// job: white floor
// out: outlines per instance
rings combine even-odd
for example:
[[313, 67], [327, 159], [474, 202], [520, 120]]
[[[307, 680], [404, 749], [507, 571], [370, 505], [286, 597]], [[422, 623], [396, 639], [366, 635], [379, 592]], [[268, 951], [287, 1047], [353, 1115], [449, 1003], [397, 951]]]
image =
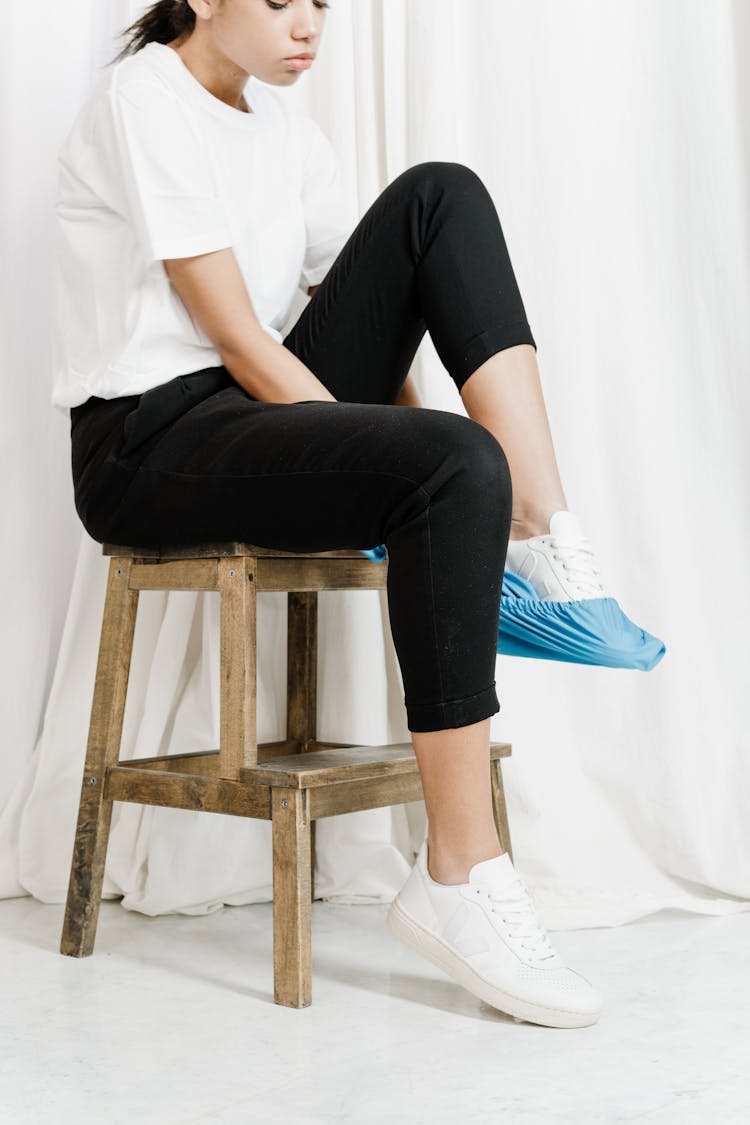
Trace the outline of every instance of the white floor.
[[94, 954], [79, 960], [58, 953], [63, 905], [45, 905], [29, 897], [0, 901], [0, 1121], [5, 1125], [175, 1125], [355, 1122], [465, 1125], [490, 1122], [592, 1125], [638, 1121], [653, 1125], [750, 1122], [750, 914], [713, 918], [669, 910], [622, 927], [550, 933], [559, 953], [605, 993], [605, 1007], [597, 1025], [561, 1031], [519, 1022], [480, 1002], [395, 939], [385, 927], [386, 905], [340, 906], [317, 901], [313, 905], [313, 1004], [297, 1011], [273, 1003], [271, 904], [225, 908], [214, 915], [147, 918], [110, 901], [102, 903]]

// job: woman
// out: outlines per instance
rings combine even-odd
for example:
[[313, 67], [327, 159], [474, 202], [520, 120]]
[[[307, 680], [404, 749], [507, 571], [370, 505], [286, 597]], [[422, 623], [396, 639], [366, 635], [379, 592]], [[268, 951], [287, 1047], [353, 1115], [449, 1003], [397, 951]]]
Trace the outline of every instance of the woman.
[[[431, 161], [409, 168], [381, 193], [350, 235], [342, 225], [339, 170], [331, 144], [312, 119], [293, 113], [271, 86], [290, 87], [316, 55], [329, 6], [316, 0], [159, 0], [127, 32], [130, 42], [103, 74], [60, 152], [58, 321], [60, 345], [52, 402], [70, 413], [76, 508], [94, 539], [145, 546], [235, 540], [300, 552], [386, 545], [389, 617], [404, 684], [407, 718], [423, 782], [429, 829], [413, 871], [388, 913], [391, 930], [473, 992], [514, 1016], [552, 1026], [584, 1026], [598, 1019], [602, 996], [554, 952], [528, 892], [498, 840], [492, 810], [488, 751], [491, 716], [500, 710], [494, 680], [501, 583], [506, 561], [538, 582], [541, 596], [572, 599], [604, 593], [601, 578], [560, 484], [536, 362], [536, 350], [495, 207], [479, 176], [463, 164]], [[427, 329], [469, 415], [420, 407], [408, 370]], [[313, 297], [286, 338], [280, 336], [299, 285]]]

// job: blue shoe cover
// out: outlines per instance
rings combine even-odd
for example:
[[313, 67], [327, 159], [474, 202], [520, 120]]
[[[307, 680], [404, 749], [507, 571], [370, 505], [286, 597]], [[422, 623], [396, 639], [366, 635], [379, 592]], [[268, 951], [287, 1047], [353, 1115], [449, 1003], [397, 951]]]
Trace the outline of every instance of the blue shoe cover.
[[503, 576], [497, 652], [506, 655], [558, 660], [576, 663], [650, 671], [665, 655], [666, 647], [660, 639], [636, 625], [625, 615], [616, 599], [610, 596], [569, 601], [540, 600], [529, 582], [519, 576], [505, 571]]
[[384, 545], [380, 545], [372, 549], [362, 550], [363, 554], [373, 561], [378, 562], [384, 562], [387, 558], [387, 553]]
[[[506, 570], [503, 575], [497, 650], [498, 654], [649, 671], [655, 667], [666, 653], [666, 647], [660, 639], [636, 625], [625, 615], [614, 597], [581, 599], [573, 601], [551, 601], [537, 598], [533, 587], [524, 579]], [[387, 560], [385, 545], [361, 552], [373, 561], [380, 562]]]

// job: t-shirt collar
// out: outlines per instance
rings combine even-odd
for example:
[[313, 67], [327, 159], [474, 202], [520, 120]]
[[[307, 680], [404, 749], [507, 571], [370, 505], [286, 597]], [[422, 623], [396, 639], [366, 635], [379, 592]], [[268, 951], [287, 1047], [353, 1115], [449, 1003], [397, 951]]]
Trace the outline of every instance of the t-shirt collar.
[[167, 45], [152, 40], [142, 50], [147, 50], [163, 59], [186, 96], [195, 104], [199, 105], [224, 121], [239, 127], [246, 128], [254, 126], [258, 118], [254, 95], [256, 89], [254, 76], [250, 76], [244, 88], [245, 99], [253, 110], [247, 113], [229, 105], [214, 95], [195, 77], [175, 50]]

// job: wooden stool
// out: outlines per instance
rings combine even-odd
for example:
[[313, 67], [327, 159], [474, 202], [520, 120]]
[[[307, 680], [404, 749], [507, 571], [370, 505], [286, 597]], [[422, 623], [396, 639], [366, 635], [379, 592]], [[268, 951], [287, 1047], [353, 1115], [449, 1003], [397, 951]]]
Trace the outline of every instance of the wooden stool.
[[[100, 903], [113, 800], [254, 817], [272, 821], [274, 1002], [299, 1009], [312, 1004], [311, 904], [313, 897], [314, 823], [317, 818], [424, 799], [413, 743], [373, 746], [321, 741], [316, 738], [317, 651], [317, 591], [385, 588], [388, 562], [373, 562], [355, 550], [294, 553], [235, 543], [158, 550], [103, 546], [110, 562], [80, 803], [60, 951], [79, 958], [93, 953]], [[215, 750], [119, 761], [120, 744], [138, 600], [140, 590], [206, 590], [220, 593], [220, 748]], [[282, 591], [288, 593], [287, 738], [279, 742], [256, 744], [256, 599], [259, 591]], [[489, 747], [494, 815], [501, 845], [512, 856], [500, 761], [511, 754], [510, 743], [494, 743]]]

